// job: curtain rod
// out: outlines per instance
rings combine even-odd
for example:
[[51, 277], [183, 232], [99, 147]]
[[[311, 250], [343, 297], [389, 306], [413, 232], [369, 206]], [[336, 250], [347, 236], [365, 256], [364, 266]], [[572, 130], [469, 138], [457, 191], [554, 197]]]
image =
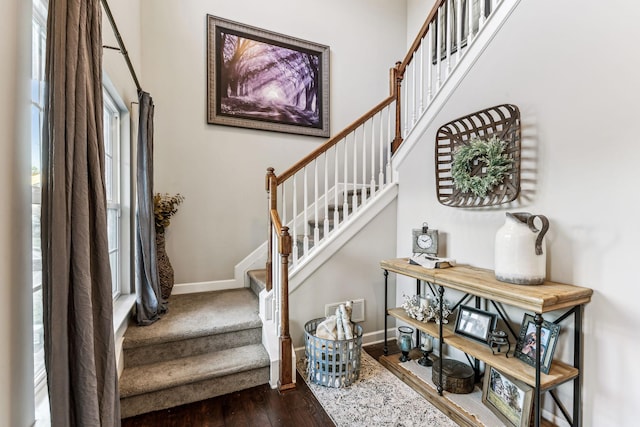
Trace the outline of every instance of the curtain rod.
[[128, 67], [131, 75], [134, 81], [137, 88], [138, 92], [143, 92], [132, 64], [125, 46], [110, 9], [107, 0], [100, 0], [106, 13], [108, 18], [117, 40], [119, 47], [120, 51], [124, 57]]

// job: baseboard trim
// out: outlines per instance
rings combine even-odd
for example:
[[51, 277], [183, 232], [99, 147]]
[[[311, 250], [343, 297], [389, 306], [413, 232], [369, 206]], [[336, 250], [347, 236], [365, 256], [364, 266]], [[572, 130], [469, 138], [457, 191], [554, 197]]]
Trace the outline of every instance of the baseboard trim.
[[173, 285], [172, 293], [174, 295], [216, 291], [242, 288], [243, 286], [239, 285], [235, 280], [229, 279], [231, 280], [211, 281], [205, 282], [185, 283]]

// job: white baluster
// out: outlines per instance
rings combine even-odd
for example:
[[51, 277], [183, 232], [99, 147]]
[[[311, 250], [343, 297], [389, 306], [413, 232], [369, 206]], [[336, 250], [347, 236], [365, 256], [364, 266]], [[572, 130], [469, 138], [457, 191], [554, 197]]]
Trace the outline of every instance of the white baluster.
[[329, 172], [328, 167], [328, 152], [323, 153], [324, 161], [324, 191], [323, 189], [324, 197], [324, 238], [328, 237], [329, 231], [329, 197], [328, 176]]
[[353, 138], [354, 143], [353, 146], [353, 186], [352, 205], [352, 209], [354, 213], [358, 210], [357, 184], [357, 178], [358, 174], [357, 161], [358, 161], [357, 154], [357, 128], [353, 133], [354, 137]]
[[427, 103], [431, 102], [433, 94], [432, 92], [433, 68], [432, 61], [433, 55], [434, 29], [433, 21], [429, 24], [428, 35], [428, 43], [427, 50], [428, 48], [427, 63]]
[[390, 104], [388, 108], [388, 121], [387, 125], [388, 137], [387, 141], [385, 145], [387, 152], [386, 178], [385, 182], [389, 185], [392, 181], [391, 176], [391, 163], [390, 165], [391, 157], [392, 135], [392, 117], [396, 107], [396, 103], [395, 101]]
[[462, 0], [457, 0], [456, 18], [457, 16], [456, 23], [456, 29], [457, 51], [457, 59], [456, 64], [458, 64], [460, 60], [462, 51], [462, 30], [463, 26], [462, 19]]
[[348, 134], [344, 139], [344, 162], [343, 160], [344, 168], [344, 172], [343, 193], [343, 223], [349, 215], [348, 194], [348, 161]]
[[419, 78], [420, 82], [419, 87], [419, 97], [420, 95], [419, 104], [419, 117], [421, 117], [424, 111], [424, 52], [424, 47], [425, 41], [423, 37], [420, 42], [419, 54], [420, 58], [420, 63]]
[[319, 239], [319, 182], [318, 175], [319, 177], [318, 166], [318, 157], [314, 162], [314, 203], [313, 201], [314, 209], [314, 246], [317, 246]]
[[338, 208], [339, 192], [338, 184], [339, 180], [339, 152], [338, 148], [340, 144], [340, 142], [334, 146], [335, 152], [334, 177], [334, 198], [333, 202], [334, 208], [334, 229], [338, 227], [339, 223], [339, 210]]
[[279, 198], [281, 205], [282, 216], [281, 221], [283, 225], [287, 225], [287, 197], [286, 186], [286, 182], [283, 182], [280, 188], [281, 190], [281, 197]]
[[385, 144], [384, 136], [384, 108], [380, 114], [380, 119], [379, 142], [379, 159], [378, 182], [378, 190], [381, 190], [384, 186], [384, 163], [383, 148]]
[[362, 126], [362, 185], [360, 190], [361, 194], [361, 205], [364, 205], [367, 199], [367, 193], [365, 187], [367, 180], [367, 174], [366, 170], [367, 160], [366, 150], [367, 146], [366, 129], [366, 121]]
[[449, 77], [451, 69], [451, 50], [452, 44], [451, 31], [452, 19], [451, 0], [446, 0], [446, 33], [445, 37], [447, 61], [447, 64], [445, 80]]
[[484, 26], [485, 18], [485, 0], [480, 0], [480, 13], [479, 24], [478, 29], [482, 28], [483, 24]]
[[411, 90], [412, 96], [412, 128], [415, 124], [417, 119], [416, 114], [417, 114], [416, 101], [417, 94], [416, 85], [416, 72], [418, 67], [416, 62], [417, 60], [415, 52], [412, 56], [411, 64], [412, 68]]
[[437, 21], [436, 48], [435, 46], [436, 54], [436, 67], [437, 79], [436, 94], [439, 90], [442, 82], [441, 77], [441, 48], [443, 28], [442, 21], [441, 22], [442, 7], [439, 7], [437, 13]]
[[[280, 292], [281, 287], [280, 276], [281, 271], [279, 267], [280, 267], [280, 255], [278, 251], [278, 237], [273, 239], [273, 245], [272, 250], [275, 255], [273, 259], [272, 278], [273, 290], [274, 296], [274, 303], [273, 316], [276, 336], [279, 334], [279, 322]], [[273, 232], [275, 236], [279, 236], [281, 231], [274, 227]]]
[[305, 257], [309, 250], [309, 236], [308, 209], [309, 205], [308, 200], [308, 179], [307, 168], [306, 166], [302, 169], [303, 175], [303, 223], [302, 227], [304, 231], [303, 248], [303, 257]]
[[468, 47], [470, 43], [473, 38], [473, 3], [475, 3], [471, 0], [468, 0], [467, 5], [468, 3], [468, 28], [467, 41], [467, 45]]
[[380, 113], [376, 113], [376, 115], [372, 117], [371, 122], [371, 171], [370, 192], [370, 196], [373, 197], [376, 191], [375, 172], [375, 156], [376, 152], [375, 147], [375, 117]]
[[295, 174], [292, 179], [292, 238], [293, 265], [294, 267], [297, 266], [299, 256], [298, 246], [297, 207], [298, 196], [297, 189], [297, 174]]
[[[408, 108], [409, 104], [408, 99], [408, 82], [407, 75], [408, 77], [407, 69], [405, 69], [405, 77], [402, 82], [402, 88], [404, 92], [404, 112], [403, 110], [404, 116], [404, 126], [403, 131], [404, 137], [406, 137], [409, 129], [408, 124], [408, 120], [410, 115]], [[410, 62], [407, 68], [411, 66]]]

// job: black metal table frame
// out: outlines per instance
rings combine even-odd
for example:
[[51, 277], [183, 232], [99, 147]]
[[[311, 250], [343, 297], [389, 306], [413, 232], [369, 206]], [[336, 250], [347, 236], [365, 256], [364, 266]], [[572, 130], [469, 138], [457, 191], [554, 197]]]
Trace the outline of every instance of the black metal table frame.
[[[554, 324], [558, 324], [573, 314], [574, 318], [574, 356], [573, 367], [578, 370], [578, 374], [573, 380], [573, 418], [555, 392], [555, 388], [561, 383], [547, 390], [567, 421], [571, 427], [582, 427], [581, 408], [582, 364], [582, 325], [583, 303], [573, 307], [555, 320]], [[541, 347], [536, 345], [534, 405], [535, 410], [534, 427], [541, 427], [541, 414], [540, 405], [542, 396], [540, 371]], [[384, 324], [384, 344], [383, 351], [384, 355], [388, 355], [387, 323], [388, 313], [388, 269], [383, 269], [385, 287], [384, 296], [385, 307]], [[534, 320], [536, 328], [536, 342], [542, 342], [541, 336], [542, 326], [544, 319], [541, 313], [535, 313]], [[493, 300], [488, 300], [492, 303], [514, 337], [518, 338], [503, 312]], [[440, 357], [443, 351], [443, 322], [439, 322], [438, 348]], [[444, 295], [444, 289], [443, 285], [437, 285], [440, 313], [443, 313]], [[440, 363], [439, 378], [437, 389], [439, 395], [443, 396], [442, 365]], [[453, 306], [452, 311], [469, 298], [471, 294], [466, 294]], [[472, 366], [478, 380], [479, 370], [479, 360], [476, 359]], [[434, 297], [436, 293], [435, 284], [425, 281]], [[421, 287], [421, 279], [416, 279], [416, 293], [420, 295]], [[476, 296], [476, 309], [480, 307], [480, 297]], [[416, 340], [419, 347], [420, 344], [420, 332], [418, 329]]]

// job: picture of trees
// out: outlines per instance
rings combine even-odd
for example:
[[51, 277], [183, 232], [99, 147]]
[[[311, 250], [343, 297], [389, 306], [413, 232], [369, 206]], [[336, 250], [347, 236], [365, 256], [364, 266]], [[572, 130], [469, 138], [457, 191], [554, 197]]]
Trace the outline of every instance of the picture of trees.
[[322, 128], [322, 105], [320, 72], [321, 68], [321, 53], [269, 41], [240, 32], [219, 27], [216, 35], [219, 48], [217, 52], [217, 107], [219, 115], [236, 116], [258, 120], [318, 128]]
[[517, 427], [527, 426], [529, 419], [531, 407], [532, 392], [532, 388], [523, 383], [514, 379], [509, 378], [494, 368], [488, 366], [485, 375], [485, 383], [483, 391], [483, 402], [504, 421], [509, 425]]

